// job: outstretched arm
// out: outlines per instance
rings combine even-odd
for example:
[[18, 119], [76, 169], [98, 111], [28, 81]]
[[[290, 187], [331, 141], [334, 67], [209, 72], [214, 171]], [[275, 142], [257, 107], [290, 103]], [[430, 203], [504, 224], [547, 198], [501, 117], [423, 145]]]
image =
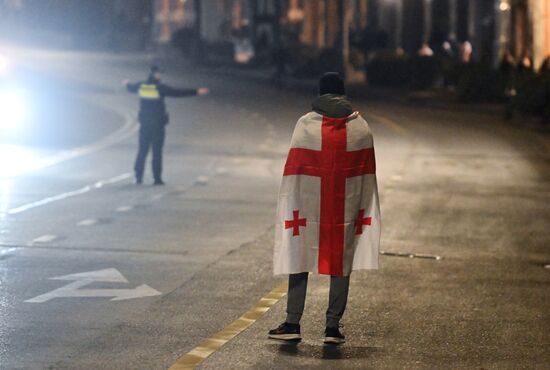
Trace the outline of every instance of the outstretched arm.
[[208, 94], [209, 90], [205, 88], [191, 89], [179, 89], [175, 88], [165, 85], [160, 85], [159, 88], [161, 95], [168, 97], [185, 97], [199, 95], [204, 95]]
[[139, 83], [132, 83], [128, 80], [123, 80], [122, 83], [126, 88], [128, 92], [135, 93], [137, 93], [139, 89]]

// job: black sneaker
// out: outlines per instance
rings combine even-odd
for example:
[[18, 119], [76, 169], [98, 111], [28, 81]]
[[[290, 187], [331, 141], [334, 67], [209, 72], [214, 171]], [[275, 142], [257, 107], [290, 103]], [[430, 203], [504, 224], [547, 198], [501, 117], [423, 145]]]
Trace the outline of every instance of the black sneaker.
[[155, 180], [154, 183], [154, 185], [165, 185], [165, 183], [161, 180]]
[[325, 331], [325, 335], [324, 342], [326, 344], [340, 344], [345, 342], [345, 336], [340, 333], [339, 328], [333, 328], [327, 327]]
[[275, 329], [269, 331], [268, 337], [272, 339], [284, 340], [286, 341], [295, 340], [301, 340], [300, 328], [300, 324], [293, 324], [285, 322]]
[[134, 184], [139, 185], [141, 185], [143, 182], [144, 181], [140, 178], [136, 178], [134, 182]]

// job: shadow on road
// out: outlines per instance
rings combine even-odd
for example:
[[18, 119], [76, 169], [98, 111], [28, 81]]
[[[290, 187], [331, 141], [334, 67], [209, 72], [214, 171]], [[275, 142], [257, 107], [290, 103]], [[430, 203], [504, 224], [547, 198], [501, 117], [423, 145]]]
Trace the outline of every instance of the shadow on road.
[[341, 346], [333, 345], [325, 345], [320, 343], [319, 345], [297, 342], [290, 342], [281, 344], [275, 343], [267, 345], [267, 349], [271, 352], [275, 352], [280, 355], [306, 358], [310, 358], [330, 360], [351, 359], [364, 359], [368, 358], [373, 354], [377, 352], [378, 348], [374, 347], [350, 346], [345, 345]]

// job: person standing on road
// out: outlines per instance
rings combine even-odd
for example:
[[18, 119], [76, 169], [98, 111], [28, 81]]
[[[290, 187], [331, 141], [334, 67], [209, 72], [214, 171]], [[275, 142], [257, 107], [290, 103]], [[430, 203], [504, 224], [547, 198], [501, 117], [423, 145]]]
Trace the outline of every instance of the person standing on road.
[[165, 127], [169, 121], [169, 116], [167, 112], [164, 99], [167, 97], [183, 97], [199, 95], [201, 96], [209, 93], [209, 89], [203, 87], [196, 89], [177, 89], [161, 83], [161, 74], [163, 71], [156, 65], [151, 66], [149, 75], [146, 81], [131, 83], [127, 80], [122, 81], [129, 92], [138, 94], [140, 98], [139, 121], [140, 125], [139, 136], [139, 146], [134, 168], [135, 172], [135, 180], [136, 184], [142, 184], [146, 158], [150, 147], [152, 148], [152, 166], [155, 185], [164, 185], [162, 177], [162, 153], [165, 137]]
[[350, 103], [345, 96], [344, 82], [337, 73], [325, 73], [320, 80], [320, 95], [313, 103], [313, 110], [300, 118], [295, 127], [283, 175], [279, 196], [274, 254], [274, 274], [289, 274], [286, 321], [277, 328], [269, 331], [269, 338], [284, 340], [301, 340], [300, 321], [304, 308], [309, 271], [330, 276], [330, 288], [324, 342], [330, 344], [344, 343], [345, 338], [338, 328], [346, 307], [351, 271], [378, 268], [380, 233], [380, 214], [375, 167], [373, 139], [369, 126], [359, 113], [353, 111]]

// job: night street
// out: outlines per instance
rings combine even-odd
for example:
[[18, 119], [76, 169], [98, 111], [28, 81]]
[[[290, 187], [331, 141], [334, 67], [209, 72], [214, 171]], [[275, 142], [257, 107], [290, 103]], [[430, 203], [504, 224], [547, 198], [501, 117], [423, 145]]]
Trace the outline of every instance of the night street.
[[[239, 318], [267, 294], [287, 281], [272, 276], [273, 228], [279, 182], [294, 123], [309, 108], [316, 91], [298, 93], [183, 63], [168, 65], [165, 80], [177, 87], [209, 86], [211, 95], [168, 101], [172, 121], [167, 128], [164, 187], [152, 186], [149, 157], [143, 186], [133, 185], [132, 166], [137, 146], [137, 98], [125, 92], [119, 81], [143, 79], [151, 60], [148, 55], [33, 51], [21, 48], [14, 53], [32, 72], [57, 85], [75, 99], [52, 119], [34, 123], [66, 133], [62, 140], [24, 136], [14, 145], [2, 144], [0, 203], [0, 369], [164, 369]], [[550, 136], [502, 121], [498, 116], [478, 114], [467, 108], [462, 111], [424, 108], [379, 101], [353, 100], [354, 107], [365, 116], [374, 133], [383, 225], [379, 271], [352, 273], [349, 304], [343, 320], [347, 341], [344, 347], [324, 347], [321, 340], [327, 296], [327, 277], [312, 275], [302, 327], [303, 341], [296, 345], [283, 344], [267, 339], [267, 331], [284, 320], [285, 298], [275, 301], [269, 311], [204, 361], [201, 369], [487, 368], [548, 368], [550, 361], [550, 276], [548, 246], [550, 239]], [[399, 257], [415, 252], [419, 258]]]

